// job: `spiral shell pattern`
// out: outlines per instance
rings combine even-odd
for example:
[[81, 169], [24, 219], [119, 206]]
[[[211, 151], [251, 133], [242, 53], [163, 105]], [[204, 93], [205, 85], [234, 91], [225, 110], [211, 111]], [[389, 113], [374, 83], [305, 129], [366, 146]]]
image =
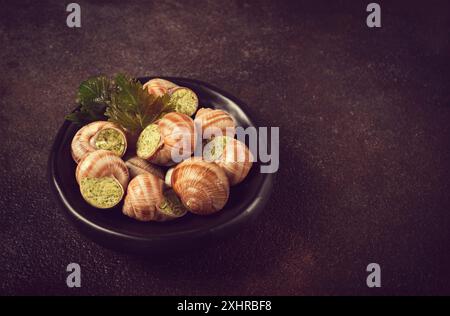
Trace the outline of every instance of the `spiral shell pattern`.
[[128, 159], [125, 163], [127, 166], [129, 170], [130, 176], [130, 178], [133, 178], [141, 174], [149, 173], [154, 175], [158, 177], [159, 178], [164, 179], [165, 177], [163, 170], [158, 166], [152, 164], [146, 160], [140, 158], [136, 156], [133, 157]]
[[129, 172], [125, 163], [122, 159], [111, 152], [106, 150], [96, 150], [84, 156], [78, 165], [76, 171], [76, 178], [78, 183], [80, 183], [81, 179], [85, 177], [96, 178], [109, 177], [113, 177], [118, 180], [118, 181], [125, 190], [127, 187], [129, 179]]
[[80, 163], [79, 162], [83, 156], [98, 149], [95, 144], [97, 135], [102, 131], [108, 129], [112, 129], [117, 132], [122, 136], [125, 143], [122, 153], [119, 155], [122, 156], [125, 152], [127, 147], [126, 136], [123, 130], [117, 125], [111, 122], [103, 121], [97, 121], [88, 124], [82, 127], [75, 135], [72, 141], [71, 146], [71, 153], [73, 158], [76, 163]]
[[183, 216], [186, 212], [183, 206], [173, 192], [171, 194], [167, 190], [167, 198], [163, 191], [163, 181], [155, 175], [148, 173], [138, 175], [138, 176], [131, 180], [128, 186], [127, 193], [122, 210], [124, 214], [132, 218], [142, 221], [165, 221], [177, 218]]
[[157, 165], [170, 166], [174, 164], [173, 157], [174, 154], [179, 155], [181, 159], [191, 156], [195, 146], [195, 133], [193, 120], [188, 116], [184, 114], [175, 112], [172, 112], [167, 114], [157, 122], [158, 124], [163, 142], [163, 146], [151, 157], [147, 160]]
[[224, 171], [215, 163], [207, 162], [199, 158], [191, 158], [184, 161], [175, 167], [172, 173], [171, 181], [174, 190], [180, 198], [183, 204], [190, 212], [201, 215], [206, 215], [214, 213], [222, 209], [228, 201], [229, 193], [229, 181]]
[[194, 129], [194, 123], [192, 119], [188, 116], [184, 114], [175, 112], [170, 112], [163, 117], [159, 122], [160, 131], [163, 138], [164, 144], [170, 147], [181, 147], [183, 141], [187, 141], [189, 146], [193, 152], [195, 138]]
[[147, 83], [146, 82], [143, 86], [144, 89], [147, 89], [148, 93], [152, 95], [158, 96], [162, 96], [168, 92], [169, 90], [177, 87], [177, 85], [167, 80], [158, 78], [157, 78], [149, 80]]
[[132, 218], [143, 221], [160, 221], [164, 219], [162, 215], [157, 208], [164, 200], [163, 193], [163, 181], [159, 178], [151, 174], [141, 174], [131, 180], [128, 186], [126, 195], [122, 211], [126, 215]]
[[[222, 136], [226, 135], [232, 137], [235, 135], [236, 124], [234, 120], [230, 114], [222, 110], [218, 109], [205, 108], [201, 108], [197, 111], [194, 122], [197, 126], [201, 127], [203, 134], [207, 134], [214, 133], [214, 136]], [[218, 132], [221, 135], [217, 135]]]

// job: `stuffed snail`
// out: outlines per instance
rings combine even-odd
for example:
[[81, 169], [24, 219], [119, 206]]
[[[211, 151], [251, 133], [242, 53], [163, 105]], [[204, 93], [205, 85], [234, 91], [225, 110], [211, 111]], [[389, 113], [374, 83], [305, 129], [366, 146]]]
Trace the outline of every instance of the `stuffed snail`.
[[168, 93], [169, 89], [171, 89], [177, 87], [177, 85], [167, 80], [158, 78], [156, 78], [150, 80], [143, 85], [143, 88], [147, 90], [149, 94], [157, 96], [162, 96], [167, 93]]
[[129, 171], [124, 161], [119, 157], [110, 151], [104, 150], [98, 150], [87, 154], [81, 160], [76, 169], [76, 179], [80, 187], [80, 191], [82, 196], [88, 203], [97, 208], [104, 209], [111, 208], [115, 206], [122, 200], [129, 181]]
[[117, 156], [122, 157], [126, 151], [127, 147], [127, 139], [123, 130], [117, 125], [111, 122], [103, 121], [95, 121], [81, 128], [75, 135], [71, 144], [71, 153], [75, 162], [78, 163], [84, 155], [99, 149], [109, 150]]
[[136, 156], [134, 156], [125, 161], [125, 163], [127, 166], [129, 170], [130, 176], [130, 178], [133, 178], [140, 174], [149, 173], [154, 175], [162, 179], [166, 178], [165, 177], [163, 170], [158, 166], [154, 165], [147, 161]]
[[238, 140], [227, 136], [219, 136], [221, 137], [216, 137], [205, 146], [204, 151], [204, 159], [215, 163], [224, 170], [230, 182], [231, 187], [243, 181], [248, 174], [253, 164], [253, 157], [250, 151], [246, 145]]
[[149, 161], [158, 165], [169, 166], [174, 164], [174, 155], [178, 155], [179, 161], [190, 156], [194, 150], [195, 146], [195, 133], [193, 120], [188, 116], [182, 113], [170, 112], [163, 117], [155, 124], [151, 124], [144, 129], [140, 135], [137, 144], [137, 155], [141, 158]]
[[215, 136], [222, 136], [226, 135], [234, 138], [235, 133], [236, 125], [234, 120], [229, 113], [219, 109], [201, 108], [197, 111], [194, 122], [197, 126], [202, 129], [202, 133], [206, 134], [207, 138], [211, 138]]
[[171, 176], [171, 184], [173, 189], [179, 197], [184, 205], [190, 212], [201, 215], [206, 215], [214, 213], [222, 209], [228, 201], [230, 187], [228, 179], [224, 171], [219, 166], [214, 163], [205, 161], [199, 158], [190, 158], [177, 165], [173, 170]]
[[184, 87], [179, 86], [174, 83], [164, 79], [156, 78], [150, 80], [142, 86], [147, 90], [149, 94], [159, 97], [166, 95], [168, 96], [168, 101], [167, 106], [164, 110], [166, 113], [174, 111], [176, 112], [185, 114], [189, 116], [193, 115], [197, 109], [198, 105], [198, 97], [191, 89]]
[[144, 173], [137, 176], [130, 181], [122, 210], [124, 214], [132, 218], [142, 221], [165, 221], [175, 219], [185, 215], [187, 211], [183, 206], [176, 195], [171, 190], [164, 192], [163, 189], [163, 181], [158, 177], [149, 173]]
[[144, 129], [140, 134], [137, 141], [136, 146], [136, 152], [138, 157], [147, 160], [151, 158], [163, 145], [163, 139], [158, 124], [153, 123], [144, 128]]
[[168, 93], [170, 98], [169, 105], [170, 109], [176, 112], [185, 114], [189, 116], [193, 115], [196, 111], [198, 107], [198, 98], [194, 92], [188, 88], [184, 87], [178, 87], [180, 86], [170, 89]]

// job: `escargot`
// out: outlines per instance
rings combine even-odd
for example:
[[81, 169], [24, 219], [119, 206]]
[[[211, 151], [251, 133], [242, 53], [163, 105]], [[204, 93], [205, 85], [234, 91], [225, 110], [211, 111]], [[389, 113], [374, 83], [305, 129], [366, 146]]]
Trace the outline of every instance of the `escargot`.
[[71, 144], [71, 153], [73, 158], [76, 163], [79, 163], [80, 159], [85, 155], [96, 150], [101, 149], [108, 150], [120, 157], [122, 157], [126, 151], [127, 147], [127, 139], [123, 130], [117, 125], [111, 122], [103, 121], [95, 121], [81, 128], [75, 135]]
[[147, 90], [149, 94], [159, 97], [165, 95], [169, 96], [167, 106], [164, 110], [165, 113], [171, 112], [173, 111], [185, 114], [189, 116], [193, 115], [197, 109], [198, 105], [198, 97], [191, 89], [184, 87], [179, 86], [174, 83], [167, 80], [158, 78], [155, 78], [150, 80], [142, 86]]
[[[194, 150], [195, 146], [195, 132], [193, 120], [188, 116], [184, 114], [175, 112], [172, 112], [165, 115], [159, 120], [158, 125], [159, 126], [164, 145], [150, 160], [153, 163], [166, 166], [170, 166], [190, 156]], [[177, 159], [174, 155], [178, 155]]]
[[175, 88], [178, 86], [175, 84], [167, 80], [158, 78], [154, 78], [145, 83], [143, 86], [144, 89], [147, 89], [148, 93], [157, 96], [162, 96], [167, 93], [168, 93], [169, 89]]
[[130, 178], [133, 178], [140, 174], [146, 173], [150, 173], [162, 179], [166, 178], [165, 177], [163, 170], [158, 166], [154, 165], [147, 161], [136, 156], [134, 156], [125, 161], [125, 163], [127, 166], [129, 170], [130, 176]]
[[163, 189], [163, 181], [155, 175], [149, 173], [145, 173], [137, 176], [130, 181], [122, 210], [124, 214], [132, 218], [142, 221], [165, 221], [175, 219], [185, 215], [187, 211], [183, 206], [174, 192], [171, 190], [164, 192]]
[[195, 137], [194, 130], [194, 124], [193, 119], [183, 113], [172, 112], [165, 115], [158, 123], [163, 140], [165, 145], [172, 148], [176, 147], [177, 148], [181, 147], [186, 146], [185, 150], [192, 152], [194, 148]]
[[180, 198], [183, 204], [190, 212], [201, 215], [206, 215], [214, 213], [222, 209], [228, 201], [229, 193], [229, 182], [224, 170], [214, 163], [205, 161], [200, 158], [190, 158], [177, 165], [173, 170], [171, 177], [172, 188]]
[[80, 161], [76, 169], [76, 179], [80, 186], [80, 191], [82, 196], [88, 203], [97, 208], [104, 209], [113, 207], [119, 203], [122, 199], [129, 180], [129, 174], [128, 169], [122, 159], [110, 151], [104, 150], [98, 150], [87, 154]]
[[159, 120], [157, 124], [152, 124], [146, 127], [139, 137], [137, 144], [137, 155], [141, 158], [146, 159], [151, 162], [158, 165], [169, 166], [187, 157], [191, 156], [195, 146], [195, 133], [193, 120], [188, 116], [183, 113], [172, 112], [165, 115]]
[[156, 152], [163, 144], [161, 133], [158, 124], [151, 124], [144, 128], [144, 129], [140, 134], [137, 141], [136, 146], [136, 150], [137, 156], [143, 159], [148, 159], [152, 157]]
[[203, 154], [204, 159], [215, 163], [224, 170], [229, 180], [231, 186], [235, 185], [243, 181], [248, 174], [253, 164], [253, 156], [247, 146], [242, 142], [233, 138], [225, 136], [219, 136], [210, 141], [205, 147]]
[[222, 136], [226, 135], [234, 138], [235, 133], [236, 125], [234, 120], [230, 114], [222, 110], [218, 109], [204, 108], [200, 108], [197, 112], [194, 120], [195, 124], [201, 127], [203, 134], [207, 136], [207, 138], [211, 138], [214, 136]]
[[188, 115], [189, 116], [193, 115], [196, 111], [198, 107], [198, 98], [196, 94], [190, 89], [185, 87], [177, 87], [169, 89], [168, 93], [170, 97], [169, 104], [170, 110]]

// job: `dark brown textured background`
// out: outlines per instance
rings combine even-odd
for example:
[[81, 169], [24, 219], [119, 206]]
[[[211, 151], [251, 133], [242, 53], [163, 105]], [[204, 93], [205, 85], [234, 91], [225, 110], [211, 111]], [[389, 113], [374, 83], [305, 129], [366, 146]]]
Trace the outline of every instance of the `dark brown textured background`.
[[[367, 1], [248, 1], [78, 1], [82, 8], [82, 29], [69, 29], [66, 25], [65, 1], [1, 1], [0, 8], [0, 164], [0, 294], [179, 294], [223, 295], [234, 294], [449, 294], [450, 192], [449, 151], [450, 127], [449, 58], [450, 12], [448, 1], [382, 2], [382, 29], [368, 29], [365, 24]], [[248, 103], [254, 119], [265, 126], [281, 126], [281, 163], [271, 200], [263, 214], [256, 222], [228, 240], [198, 252], [162, 260], [137, 258], [107, 250], [84, 238], [66, 220], [52, 197], [46, 177], [46, 164], [51, 144], [65, 114], [73, 108], [76, 88], [82, 79], [101, 73], [111, 75], [117, 72], [125, 72], [135, 76], [160, 75], [196, 78], [220, 87]], [[65, 284], [66, 264], [78, 262], [82, 269], [82, 289], [68, 289]], [[382, 270], [382, 289], [367, 289], [365, 266], [371, 262], [380, 263]]]

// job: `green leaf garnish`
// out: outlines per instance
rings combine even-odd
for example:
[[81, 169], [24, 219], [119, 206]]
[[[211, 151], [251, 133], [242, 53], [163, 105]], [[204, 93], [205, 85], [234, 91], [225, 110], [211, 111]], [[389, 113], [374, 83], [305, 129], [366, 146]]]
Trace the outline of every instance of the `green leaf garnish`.
[[115, 77], [115, 90], [111, 95], [111, 101], [106, 110], [105, 115], [110, 119], [108, 120], [119, 124], [131, 132], [137, 132], [142, 130], [156, 119], [161, 112], [164, 106], [163, 99], [149, 94], [143, 87], [141, 83], [135, 79], [120, 74]]
[[77, 99], [77, 103], [81, 106], [78, 110], [72, 113], [68, 114], [65, 118], [70, 121], [80, 124], [84, 124], [95, 121], [106, 120], [117, 123], [132, 133], [137, 133], [141, 131], [150, 124], [167, 112], [173, 111], [169, 104], [171, 98], [167, 95], [157, 97], [149, 94], [142, 84], [137, 80], [122, 74], [119, 74], [113, 79], [103, 76], [94, 77], [82, 82], [78, 90]]
[[107, 119], [104, 115], [106, 108], [110, 102], [112, 94], [114, 90], [114, 84], [111, 80], [104, 76], [90, 78], [81, 83], [78, 90], [77, 101], [80, 105], [80, 109], [66, 116], [66, 119], [76, 123], [83, 124], [95, 121]]
[[108, 104], [111, 98], [111, 94], [114, 90], [114, 84], [110, 79], [105, 76], [100, 76], [98, 77], [94, 77], [82, 82], [79, 88], [77, 99], [76, 101], [82, 105], [101, 104], [105, 105]]

